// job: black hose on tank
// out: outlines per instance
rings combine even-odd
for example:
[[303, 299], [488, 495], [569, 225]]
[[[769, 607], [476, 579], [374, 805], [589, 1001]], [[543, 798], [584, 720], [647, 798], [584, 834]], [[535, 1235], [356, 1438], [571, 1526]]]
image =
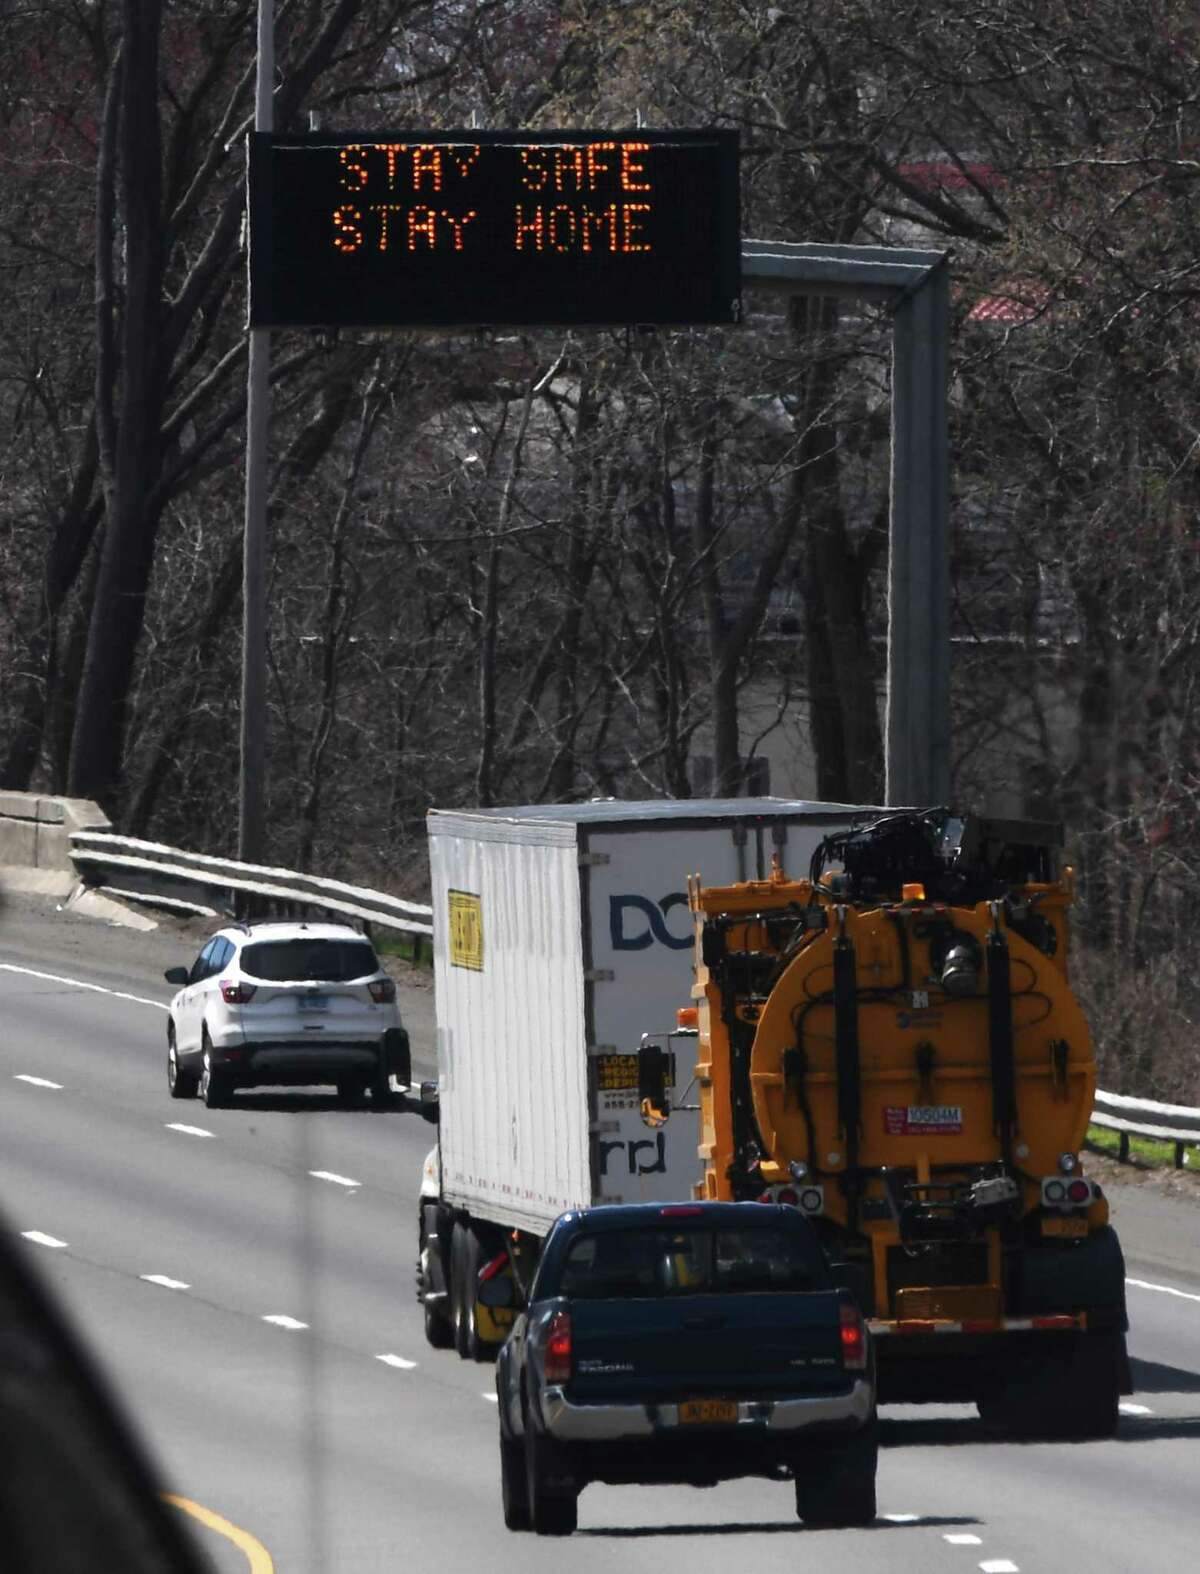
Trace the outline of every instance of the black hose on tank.
[[1016, 1121], [1015, 1069], [1009, 947], [997, 919], [995, 927], [989, 932], [987, 941], [988, 1003], [990, 1068], [993, 1091], [994, 1128], [1000, 1138], [1002, 1159], [1007, 1167], [1012, 1163], [1012, 1139]]
[[858, 1168], [861, 1115], [861, 1075], [858, 1030], [858, 1008], [855, 951], [843, 928], [833, 942], [835, 1033], [838, 1122], [844, 1134], [846, 1149], [848, 1224], [852, 1231], [858, 1228], [859, 1181]]

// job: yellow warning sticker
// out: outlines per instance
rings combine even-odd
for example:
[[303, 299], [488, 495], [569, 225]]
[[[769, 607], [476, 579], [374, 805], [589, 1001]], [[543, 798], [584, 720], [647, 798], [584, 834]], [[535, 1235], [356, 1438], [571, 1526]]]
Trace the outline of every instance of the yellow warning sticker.
[[449, 948], [451, 965], [478, 971], [483, 971], [483, 934], [481, 897], [476, 894], [451, 889], [448, 893], [449, 913]]

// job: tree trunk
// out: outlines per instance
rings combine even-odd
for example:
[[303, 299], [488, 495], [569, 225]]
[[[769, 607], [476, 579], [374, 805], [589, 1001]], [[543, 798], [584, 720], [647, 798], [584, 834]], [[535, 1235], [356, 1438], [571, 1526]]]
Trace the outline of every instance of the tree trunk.
[[142, 627], [159, 512], [150, 500], [160, 471], [160, 424], [163, 383], [159, 346], [163, 275], [163, 229], [158, 91], [158, 52], [161, 9], [155, 0], [124, 0], [120, 83], [119, 184], [125, 227], [125, 297], [120, 329], [120, 373], [111, 491], [72, 743], [68, 790], [111, 805], [118, 787], [134, 659]]

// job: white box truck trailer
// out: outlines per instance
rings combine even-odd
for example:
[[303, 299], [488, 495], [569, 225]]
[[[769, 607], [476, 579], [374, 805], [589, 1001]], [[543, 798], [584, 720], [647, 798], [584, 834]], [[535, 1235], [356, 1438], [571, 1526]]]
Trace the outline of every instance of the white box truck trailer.
[[[789, 871], [804, 872], [820, 839], [869, 810], [852, 806], [763, 798], [593, 803], [429, 813], [428, 827], [432, 889], [440, 1141], [426, 1162], [419, 1207], [418, 1291], [430, 1343], [482, 1360], [499, 1342], [512, 1315], [479, 1299], [480, 1276], [514, 1277], [519, 1292], [545, 1232], [561, 1211], [600, 1203], [687, 1199], [699, 1176], [697, 1117], [674, 1114], [668, 1128], [650, 1132], [640, 1118], [636, 1055], [643, 1033], [668, 1031], [689, 994], [693, 929], [686, 891], [687, 875], [699, 872], [707, 885], [767, 877], [775, 854]], [[678, 1054], [672, 1106], [690, 1103], [691, 1058]]]

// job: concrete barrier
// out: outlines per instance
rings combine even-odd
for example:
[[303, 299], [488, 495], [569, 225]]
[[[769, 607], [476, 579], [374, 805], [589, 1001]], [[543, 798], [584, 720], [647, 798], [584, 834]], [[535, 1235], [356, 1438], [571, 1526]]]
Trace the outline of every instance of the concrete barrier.
[[88, 800], [0, 790], [0, 867], [14, 867], [73, 875], [75, 871], [71, 856], [71, 834], [82, 830], [110, 830], [112, 825], [97, 804]]

